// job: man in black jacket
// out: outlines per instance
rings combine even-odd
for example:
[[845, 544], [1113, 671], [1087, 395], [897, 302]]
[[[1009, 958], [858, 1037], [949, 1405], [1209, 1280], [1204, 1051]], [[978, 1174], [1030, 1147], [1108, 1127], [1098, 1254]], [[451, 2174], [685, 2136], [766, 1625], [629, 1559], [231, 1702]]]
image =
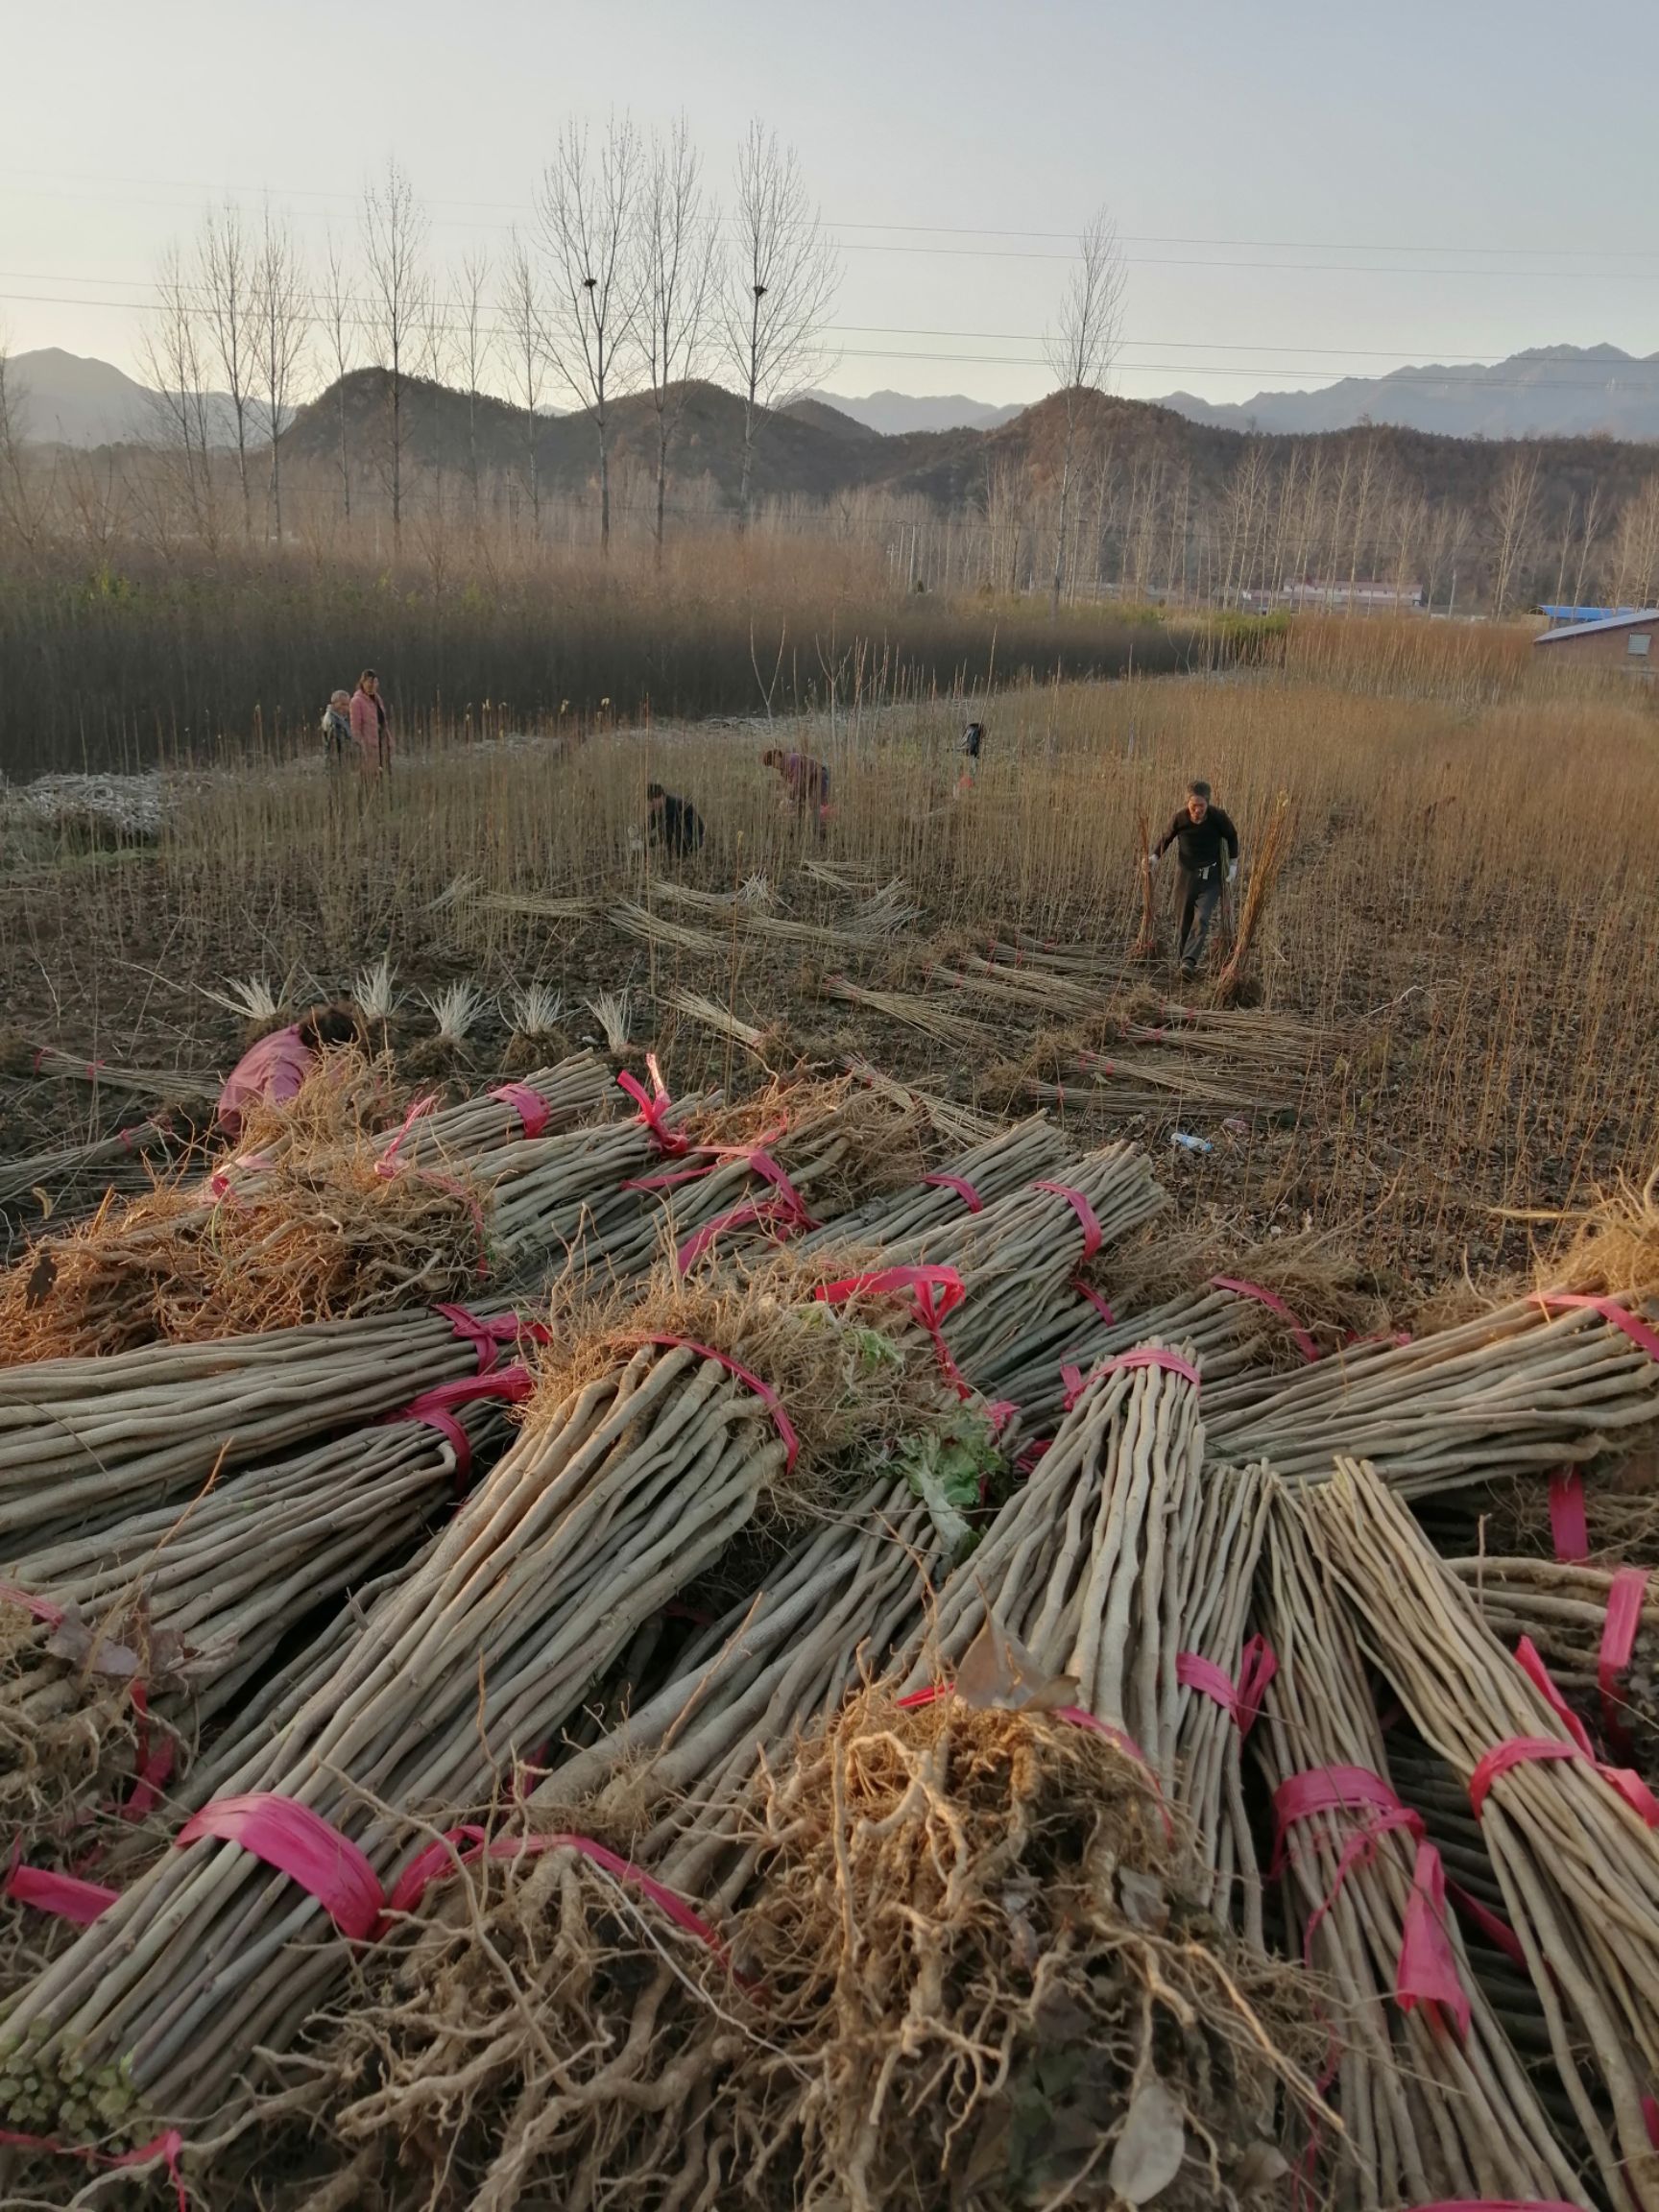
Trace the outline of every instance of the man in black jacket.
[[700, 816], [688, 801], [667, 792], [659, 782], [649, 782], [646, 791], [649, 824], [649, 842], [652, 848], [663, 848], [674, 857], [686, 857], [696, 853], [703, 843], [704, 828]]
[[1178, 953], [1182, 974], [1191, 976], [1199, 964], [1223, 887], [1223, 849], [1226, 854], [1225, 883], [1233, 883], [1238, 874], [1239, 844], [1237, 829], [1225, 811], [1213, 803], [1209, 782], [1195, 781], [1190, 784], [1186, 801], [1151, 852], [1153, 867], [1172, 843], [1177, 846], [1176, 931]]

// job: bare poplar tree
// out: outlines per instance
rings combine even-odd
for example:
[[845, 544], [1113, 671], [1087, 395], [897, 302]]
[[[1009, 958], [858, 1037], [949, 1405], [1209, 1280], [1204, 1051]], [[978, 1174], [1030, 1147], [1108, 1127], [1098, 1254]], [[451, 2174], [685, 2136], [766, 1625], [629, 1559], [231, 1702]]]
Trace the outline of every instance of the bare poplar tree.
[[325, 251], [323, 285], [318, 299], [326, 355], [333, 374], [338, 445], [337, 466], [340, 477], [343, 519], [349, 521], [351, 491], [349, 444], [346, 379], [354, 362], [356, 338], [354, 303], [337, 241], [330, 230]]
[[190, 525], [210, 550], [217, 547], [219, 532], [210, 453], [204, 359], [193, 279], [177, 246], [170, 247], [162, 256], [156, 282], [157, 304], [142, 343], [147, 377], [155, 395], [158, 445], [173, 464]]
[[1537, 470], [1537, 450], [1515, 451], [1493, 492], [1492, 512], [1498, 537], [1493, 565], [1492, 607], [1494, 615], [1501, 618], [1507, 611], [1524, 563], [1529, 554]]
[[383, 180], [366, 189], [363, 215], [364, 249], [377, 314], [372, 348], [388, 372], [389, 483], [395, 550], [400, 550], [404, 494], [403, 469], [407, 429], [406, 364], [420, 349], [426, 290], [424, 264], [428, 221], [405, 172], [392, 156]]
[[256, 379], [254, 252], [250, 245], [239, 209], [228, 203], [205, 217], [198, 247], [198, 279], [216, 374], [224, 378], [230, 404], [245, 538], [252, 539], [252, 504], [248, 450], [255, 402]]
[[781, 149], [776, 133], [754, 120], [737, 157], [732, 224], [733, 237], [726, 282], [724, 349], [737, 378], [745, 408], [738, 519], [746, 529], [750, 517], [755, 440], [758, 415], [824, 373], [823, 338], [840, 280], [840, 255], [808, 195], [794, 149]]
[[293, 410], [294, 390], [309, 337], [311, 314], [306, 270], [289, 224], [274, 220], [267, 205], [253, 271], [253, 349], [270, 448], [270, 495], [274, 534], [278, 545], [283, 538], [279, 440]]
[[717, 235], [713, 211], [707, 204], [701, 178], [701, 157], [691, 140], [686, 118], [682, 113], [667, 133], [652, 139], [641, 201], [638, 235], [640, 256], [640, 343], [647, 364], [651, 396], [657, 418], [656, 560], [661, 564], [663, 549], [668, 452], [685, 405], [689, 384], [703, 362], [716, 266]]
[[490, 276], [490, 259], [486, 252], [480, 250], [464, 252], [453, 278], [459, 306], [457, 347], [466, 381], [468, 404], [468, 467], [473, 515], [476, 519], [480, 504], [480, 475], [478, 439], [478, 404], [491, 349], [491, 335], [486, 320], [486, 298]]
[[534, 264], [524, 243], [516, 231], [511, 234], [501, 304], [512, 348], [516, 399], [522, 405], [525, 452], [525, 485], [531, 507], [533, 537], [540, 538], [540, 484], [538, 460], [539, 412], [545, 379], [546, 356], [541, 312]]
[[46, 472], [45, 486], [39, 485], [23, 450], [27, 433], [26, 399], [11, 371], [9, 345], [4, 331], [0, 331], [0, 515], [34, 562], [48, 519], [56, 463]]
[[1116, 228], [1106, 208], [1099, 208], [1079, 236], [1079, 258], [1067, 287], [1055, 331], [1046, 340], [1046, 359], [1059, 384], [1064, 403], [1065, 424], [1051, 593], [1051, 612], [1057, 618], [1065, 564], [1076, 428], [1088, 394], [1102, 392], [1118, 350], [1120, 336], [1125, 268]]
[[637, 303], [638, 260], [633, 234], [641, 179], [641, 145], [630, 119], [612, 117], [596, 157], [590, 152], [587, 125], [567, 124], [561, 131], [554, 159], [546, 166], [537, 197], [537, 213], [548, 271], [549, 292], [544, 328], [547, 351], [557, 372], [590, 415], [597, 433], [602, 551], [609, 553], [611, 537], [609, 410], [632, 337]]

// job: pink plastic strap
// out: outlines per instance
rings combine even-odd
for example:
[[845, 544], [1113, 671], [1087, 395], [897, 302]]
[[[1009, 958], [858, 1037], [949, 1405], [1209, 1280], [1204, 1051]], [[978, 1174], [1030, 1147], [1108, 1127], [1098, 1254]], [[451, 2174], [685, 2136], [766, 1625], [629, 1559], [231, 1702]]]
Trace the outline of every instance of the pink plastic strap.
[[1109, 1328], [1117, 1326], [1116, 1317], [1108, 1301], [1097, 1291], [1078, 1277], [1073, 1277], [1070, 1287], [1099, 1313]]
[[322, 1904], [343, 1935], [354, 1942], [367, 1938], [377, 1925], [383, 1903], [382, 1887], [369, 1861], [349, 1839], [308, 1806], [276, 1792], [263, 1792], [217, 1799], [193, 1816], [175, 1838], [176, 1848], [212, 1838], [233, 1842], [297, 1882]]
[[1370, 1769], [1336, 1765], [1288, 1777], [1273, 1794], [1276, 1834], [1273, 1870], [1283, 1869], [1287, 1827], [1319, 1813], [1355, 1812], [1364, 1815], [1340, 1850], [1333, 1882], [1305, 1930], [1304, 1957], [1310, 1965], [1313, 1936], [1351, 1872], [1371, 1860], [1383, 1834], [1403, 1830], [1415, 1843], [1411, 1894], [1405, 1918], [1395, 1979], [1395, 1997], [1405, 2011], [1426, 2003], [1440, 2007], [1455, 2024], [1461, 2040], [1467, 2038], [1473, 2015], [1447, 1930], [1444, 1869], [1436, 1847], [1427, 1839], [1421, 1816], [1402, 1802], [1384, 1780]]
[[1522, 1764], [1556, 1760], [1580, 1759], [1586, 1756], [1576, 1745], [1555, 1738], [1514, 1738], [1502, 1743], [1486, 1752], [1478, 1763], [1470, 1783], [1471, 1805], [1478, 1818], [1483, 1816], [1483, 1805], [1492, 1786], [1502, 1774]]
[[1176, 1661], [1177, 1681], [1209, 1695], [1230, 1715], [1242, 1737], [1247, 1736], [1259, 1718], [1264, 1694], [1278, 1671], [1277, 1657], [1264, 1636], [1257, 1634], [1244, 1645], [1237, 1683], [1218, 1665], [1194, 1652], [1179, 1652]]
[[715, 1361], [748, 1385], [765, 1405], [786, 1449], [785, 1471], [794, 1468], [799, 1453], [799, 1439], [785, 1409], [776, 1391], [758, 1376], [725, 1353], [687, 1338], [667, 1334], [654, 1334], [643, 1340], [662, 1348], [684, 1348]]
[[1415, 2208], [1415, 2212], [1576, 2212], [1576, 2208], [1565, 2200], [1440, 2200]]
[[1177, 1375], [1198, 1388], [1202, 1382], [1198, 1369], [1178, 1355], [1157, 1347], [1141, 1347], [1114, 1357], [1100, 1363], [1085, 1378], [1080, 1369], [1070, 1363], [1062, 1363], [1061, 1376], [1066, 1391], [1062, 1406], [1068, 1413], [1094, 1383], [1113, 1372], [1142, 1369], [1156, 1369]]
[[908, 1289], [912, 1293], [914, 1317], [929, 1337], [943, 1374], [965, 1401], [973, 1394], [943, 1335], [943, 1323], [966, 1297], [966, 1286], [957, 1269], [940, 1265], [899, 1265], [863, 1272], [816, 1287], [814, 1298], [834, 1307], [861, 1291], [876, 1295]]
[[639, 1109], [638, 1118], [650, 1133], [661, 1154], [684, 1155], [690, 1147], [685, 1134], [667, 1127], [666, 1117], [671, 1110], [673, 1102], [661, 1076], [655, 1055], [647, 1055], [647, 1068], [653, 1081], [653, 1092], [649, 1094], [629, 1070], [618, 1071], [617, 1084]]
[[543, 1345], [549, 1341], [549, 1332], [543, 1324], [526, 1321], [514, 1312], [486, 1320], [459, 1304], [438, 1304], [431, 1310], [450, 1322], [455, 1335], [473, 1344], [480, 1375], [493, 1371], [502, 1347], [527, 1340]]
[[1590, 1549], [1582, 1477], [1578, 1471], [1567, 1467], [1551, 1476], [1549, 1485], [1549, 1507], [1554, 1554], [1558, 1562], [1580, 1563], [1590, 1558]]
[[492, 1090], [489, 1096], [512, 1107], [518, 1116], [523, 1137], [527, 1140], [538, 1138], [545, 1132], [550, 1118], [551, 1110], [546, 1100], [530, 1085], [511, 1080]]
[[1598, 1679], [1605, 1735], [1623, 1751], [1629, 1752], [1629, 1738], [1622, 1718], [1623, 1704], [1618, 1695], [1619, 1679], [1630, 1665], [1649, 1578], [1649, 1570], [1627, 1566], [1616, 1572], [1609, 1592], [1606, 1616], [1598, 1660]]
[[375, 1165], [375, 1173], [383, 1179], [390, 1179], [399, 1171], [397, 1156], [417, 1121], [431, 1114], [439, 1103], [438, 1094], [431, 1094], [412, 1101], [395, 1137]]
[[170, 1740], [163, 1741], [155, 1750], [151, 1748], [148, 1692], [143, 1680], [133, 1679], [129, 1695], [137, 1717], [136, 1741], [138, 1769], [132, 1790], [120, 1810], [122, 1818], [132, 1823], [147, 1817], [160, 1800], [162, 1790], [173, 1769], [176, 1748]]
[[1574, 1310], [1591, 1310], [1623, 1333], [1631, 1342], [1654, 1359], [1659, 1361], [1659, 1334], [1626, 1308], [1610, 1298], [1560, 1292], [1539, 1294], [1539, 1303], [1547, 1312]]
[[178, 2212], [188, 2212], [188, 2200], [180, 2164], [184, 2140], [179, 2128], [170, 2128], [134, 2150], [122, 2153], [108, 2153], [89, 2146], [63, 2144], [56, 2139], [13, 2130], [0, 2130], [0, 2144], [83, 2159], [95, 2166], [110, 2170], [130, 2169], [163, 2160], [174, 2187]]
[[120, 1891], [60, 1873], [20, 1864], [13, 1865], [0, 1887], [0, 1893], [82, 1928], [89, 1925], [120, 1898]]
[[1098, 1251], [1103, 1240], [1103, 1233], [1091, 1202], [1083, 1191], [1076, 1188], [1057, 1181], [1041, 1180], [1034, 1183], [1033, 1188], [1060, 1196], [1072, 1208], [1082, 1228], [1084, 1241], [1082, 1258], [1086, 1261]]
[[[386, 1902], [387, 1913], [412, 1912], [430, 1885], [479, 1860], [507, 1861], [557, 1849], [570, 1849], [648, 1897], [672, 1921], [724, 1960], [727, 1950], [716, 1931], [679, 1895], [657, 1881], [641, 1867], [590, 1838], [572, 1833], [536, 1834], [490, 1839], [482, 1828], [469, 1824], [448, 1831], [445, 1839], [426, 1845], [400, 1872]], [[449, 1847], [463, 1841], [468, 1847], [457, 1853]]]
[[965, 1178], [949, 1172], [939, 1171], [925, 1175], [921, 1180], [924, 1185], [948, 1189], [955, 1192], [962, 1200], [971, 1214], [976, 1214], [983, 1211], [983, 1201], [974, 1185]]
[[[1599, 1775], [1649, 1828], [1659, 1828], [1659, 1802], [1643, 1779], [1632, 1770], [1597, 1763], [1587, 1730], [1557, 1690], [1540, 1654], [1529, 1638], [1522, 1637], [1517, 1646], [1515, 1659], [1566, 1729], [1576, 1753], [1594, 1766]], [[1494, 1775], [1520, 1761], [1508, 1760], [1494, 1769]]]
[[1316, 1362], [1320, 1356], [1318, 1345], [1308, 1330], [1302, 1326], [1285, 1301], [1263, 1286], [1243, 1279], [1218, 1276], [1210, 1279], [1212, 1286], [1256, 1301], [1284, 1320], [1288, 1326], [1292, 1340], [1308, 1363]]
[[1529, 1971], [1525, 1950], [1511, 1925], [1461, 1886], [1448, 1881], [1448, 1893], [1459, 1914], [1463, 1917], [1499, 1951], [1524, 1972]]
[[61, 1626], [65, 1618], [63, 1610], [49, 1600], [36, 1596], [9, 1582], [0, 1582], [0, 1600], [24, 1608], [36, 1620], [55, 1629]]
[[533, 1377], [520, 1363], [503, 1369], [445, 1382], [418, 1395], [404, 1407], [386, 1418], [388, 1422], [420, 1422], [435, 1430], [448, 1441], [456, 1455], [454, 1478], [457, 1489], [464, 1485], [472, 1471], [471, 1445], [466, 1430], [454, 1414], [457, 1407], [485, 1400], [520, 1404], [533, 1390]]

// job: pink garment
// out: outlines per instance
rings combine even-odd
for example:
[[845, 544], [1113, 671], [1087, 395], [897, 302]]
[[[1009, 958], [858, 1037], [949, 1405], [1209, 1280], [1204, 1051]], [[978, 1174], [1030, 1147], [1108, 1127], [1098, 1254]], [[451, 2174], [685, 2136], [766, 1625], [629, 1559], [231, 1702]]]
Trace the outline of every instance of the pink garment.
[[316, 1064], [316, 1051], [301, 1042], [297, 1023], [261, 1037], [242, 1058], [225, 1083], [218, 1104], [218, 1124], [224, 1133], [233, 1139], [240, 1134], [244, 1107], [262, 1098], [280, 1103], [295, 1097]]
[[375, 700], [359, 688], [352, 694], [349, 710], [351, 732], [359, 753], [360, 764], [366, 767], [379, 767], [389, 760], [391, 748], [389, 717], [383, 724]]

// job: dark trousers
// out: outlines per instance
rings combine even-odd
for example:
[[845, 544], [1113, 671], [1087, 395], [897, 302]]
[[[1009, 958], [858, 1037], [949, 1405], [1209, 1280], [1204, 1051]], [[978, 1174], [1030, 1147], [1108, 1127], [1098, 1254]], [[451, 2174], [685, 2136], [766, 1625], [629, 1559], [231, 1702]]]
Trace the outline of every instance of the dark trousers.
[[1196, 971], [1220, 900], [1223, 878], [1218, 865], [1204, 878], [1181, 868], [1176, 875], [1176, 938], [1180, 964], [1184, 972]]

